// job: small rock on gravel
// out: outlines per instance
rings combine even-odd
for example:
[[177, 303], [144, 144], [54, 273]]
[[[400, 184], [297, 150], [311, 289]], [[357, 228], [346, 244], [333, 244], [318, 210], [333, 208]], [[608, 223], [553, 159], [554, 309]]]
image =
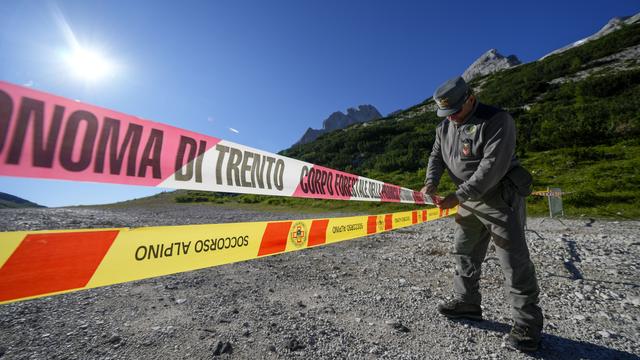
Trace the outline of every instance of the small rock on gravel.
[[598, 333], [601, 337], [606, 339], [611, 337], [611, 333], [607, 332], [609, 331], [603, 330], [602, 331], [598, 331]]
[[407, 333], [411, 330], [400, 322], [396, 321], [387, 321], [386, 323], [392, 327], [395, 330], [399, 332], [402, 332]]
[[108, 341], [109, 343], [114, 345], [119, 343], [123, 340], [122, 339], [119, 335], [112, 335], [109, 339]]
[[233, 348], [231, 343], [230, 342], [226, 342], [218, 341], [215, 346], [213, 352], [213, 356], [218, 356], [224, 354], [232, 354], [233, 352]]
[[286, 342], [285, 346], [288, 350], [293, 351], [303, 350], [305, 347], [300, 341], [295, 338], [294, 338]]
[[640, 296], [631, 296], [628, 301], [633, 305], [636, 306], [640, 306]]

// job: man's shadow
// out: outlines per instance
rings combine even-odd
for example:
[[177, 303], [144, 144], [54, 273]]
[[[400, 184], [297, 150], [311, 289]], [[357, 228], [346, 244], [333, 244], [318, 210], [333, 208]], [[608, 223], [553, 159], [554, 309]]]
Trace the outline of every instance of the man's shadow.
[[[586, 342], [573, 340], [545, 333], [543, 333], [542, 343], [540, 348], [537, 352], [528, 353], [531, 357], [541, 359], [557, 359], [570, 360], [585, 359], [589, 360], [596, 359], [640, 359], [639, 355]], [[457, 320], [464, 323], [479, 329], [508, 334], [512, 326], [502, 323], [486, 319], [482, 321], [477, 321]]]

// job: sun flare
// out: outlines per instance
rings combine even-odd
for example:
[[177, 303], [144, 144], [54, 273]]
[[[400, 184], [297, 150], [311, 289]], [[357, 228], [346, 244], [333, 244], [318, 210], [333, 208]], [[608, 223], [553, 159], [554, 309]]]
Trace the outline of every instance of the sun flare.
[[112, 63], [99, 51], [94, 49], [78, 48], [70, 54], [67, 60], [69, 66], [75, 76], [83, 80], [93, 82], [103, 79], [113, 73], [114, 67]]

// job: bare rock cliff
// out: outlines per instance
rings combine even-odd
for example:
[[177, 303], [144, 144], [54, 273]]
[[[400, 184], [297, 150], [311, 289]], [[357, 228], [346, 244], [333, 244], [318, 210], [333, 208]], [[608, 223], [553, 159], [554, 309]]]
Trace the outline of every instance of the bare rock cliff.
[[521, 61], [514, 55], [510, 55], [506, 57], [501, 54], [495, 49], [490, 49], [482, 55], [465, 70], [462, 76], [467, 82], [477, 77], [486, 75], [521, 64]]
[[340, 111], [332, 113], [328, 118], [324, 120], [322, 129], [318, 129], [308, 128], [300, 140], [293, 145], [295, 145], [308, 143], [313, 141], [326, 132], [344, 128], [357, 123], [367, 122], [381, 118], [382, 116], [374, 106], [370, 105], [361, 105], [356, 108], [349, 108], [346, 114]]

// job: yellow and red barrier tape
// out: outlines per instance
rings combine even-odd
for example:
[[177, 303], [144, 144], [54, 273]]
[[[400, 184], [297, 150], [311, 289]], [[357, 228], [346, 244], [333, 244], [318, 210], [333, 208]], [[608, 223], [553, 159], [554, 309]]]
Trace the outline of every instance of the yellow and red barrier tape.
[[0, 304], [70, 292], [233, 263], [362, 237], [438, 219], [456, 213], [458, 208], [447, 210], [434, 208], [386, 214], [319, 219], [154, 227], [41, 231], [21, 231], [0, 233]]
[[[0, 176], [9, 176], [125, 184], [170, 188], [311, 198], [423, 204], [433, 202], [417, 191], [282, 156], [209, 136], [150, 121], [32, 89], [0, 81]], [[456, 212], [432, 209], [380, 215], [324, 219], [140, 228], [66, 230], [0, 233], [0, 303], [4, 303], [159, 276], [236, 262], [356, 238], [436, 219]]]
[[540, 191], [535, 191], [530, 194], [533, 196], [553, 197], [562, 197], [563, 195], [570, 194], [570, 192], [557, 191], [547, 190], [542, 190]]

